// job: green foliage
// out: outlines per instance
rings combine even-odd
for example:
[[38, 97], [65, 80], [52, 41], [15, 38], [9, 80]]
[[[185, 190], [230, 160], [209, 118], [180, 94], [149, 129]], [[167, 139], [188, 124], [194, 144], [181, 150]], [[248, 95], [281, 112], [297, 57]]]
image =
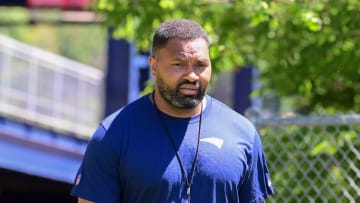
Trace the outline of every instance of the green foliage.
[[[102, 25], [95, 24], [91, 25], [59, 24], [49, 24], [45, 23], [31, 24], [27, 23], [31, 20], [31, 11], [24, 8], [12, 7], [0, 7], [0, 34], [6, 35], [18, 40], [41, 48], [55, 53], [78, 61], [90, 65], [101, 68], [105, 66], [105, 55], [107, 31]], [[42, 16], [49, 22], [53, 19], [59, 18], [60, 12], [57, 10], [42, 10], [35, 13]]]
[[[0, 14], [1, 24], [9, 24], [19, 22], [27, 22], [30, 16], [30, 15], [26, 10], [26, 9], [18, 7], [13, 8], [7, 7], [0, 7]], [[12, 12], [9, 12], [10, 11]]]
[[284, 0], [278, 1], [244, 0], [240, 1], [224, 0], [112, 0], [97, 0], [96, 10], [106, 19], [107, 25], [115, 28], [115, 35], [135, 41], [138, 48], [149, 50], [153, 30], [162, 21], [174, 18], [192, 18], [201, 24], [209, 34], [212, 42], [211, 53], [215, 73], [249, 64], [256, 66], [260, 70], [263, 87], [262, 92], [273, 89], [279, 97], [292, 97], [296, 96], [297, 108], [304, 113], [320, 108], [337, 109], [341, 111], [353, 110], [360, 111], [360, 10], [360, 2], [356, 0], [317, 0]]
[[107, 34], [107, 30], [102, 27], [98, 25], [65, 25], [67, 26], [56, 27], [57, 38], [61, 42], [58, 47], [59, 53], [70, 58], [74, 58], [80, 62], [93, 65], [93, 66], [101, 68], [105, 66], [105, 54], [107, 46], [106, 41]]

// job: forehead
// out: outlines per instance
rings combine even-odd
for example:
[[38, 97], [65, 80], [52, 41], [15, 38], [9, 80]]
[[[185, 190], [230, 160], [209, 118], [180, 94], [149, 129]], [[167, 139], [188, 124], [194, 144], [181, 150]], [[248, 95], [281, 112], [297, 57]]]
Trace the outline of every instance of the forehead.
[[165, 57], [165, 56], [170, 57], [195, 57], [208, 58], [209, 56], [209, 48], [207, 43], [204, 39], [200, 38], [196, 38], [198, 39], [191, 40], [171, 39], [167, 42], [166, 46], [162, 47], [164, 48], [159, 49], [159, 55]]

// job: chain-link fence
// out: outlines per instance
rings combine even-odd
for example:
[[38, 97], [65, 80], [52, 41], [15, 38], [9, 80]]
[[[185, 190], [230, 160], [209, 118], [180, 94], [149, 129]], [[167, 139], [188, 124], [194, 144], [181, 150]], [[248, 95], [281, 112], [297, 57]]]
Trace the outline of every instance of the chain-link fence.
[[295, 117], [284, 118], [260, 119], [253, 116], [251, 117], [263, 136], [262, 139], [272, 177], [272, 181], [277, 193], [266, 202], [339, 202], [344, 203], [349, 202], [353, 203], [360, 202], [360, 115], [354, 114], [348, 114], [350, 115]]

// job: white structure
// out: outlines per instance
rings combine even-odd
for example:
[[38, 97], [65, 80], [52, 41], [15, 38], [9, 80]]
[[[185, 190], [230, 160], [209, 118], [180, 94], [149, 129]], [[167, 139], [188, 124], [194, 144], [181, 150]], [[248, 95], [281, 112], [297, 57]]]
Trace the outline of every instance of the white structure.
[[32, 46], [26, 45], [10, 38], [0, 35], [0, 114], [8, 118], [12, 118], [23, 121], [32, 125], [41, 126], [48, 129], [76, 135], [89, 137], [95, 129], [103, 115], [103, 72], [97, 69], [51, 53]]

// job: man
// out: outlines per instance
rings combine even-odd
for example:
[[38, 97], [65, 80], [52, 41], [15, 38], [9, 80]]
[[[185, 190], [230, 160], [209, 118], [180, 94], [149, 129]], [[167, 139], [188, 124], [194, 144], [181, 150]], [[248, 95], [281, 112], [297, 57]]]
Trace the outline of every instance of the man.
[[167, 202], [192, 202], [201, 203], [216, 202], [220, 203], [233, 202], [263, 202], [273, 191], [259, 135], [251, 123], [243, 117], [210, 96], [206, 95], [206, 90], [211, 77], [211, 63], [209, 55], [209, 43], [208, 36], [198, 24], [190, 20], [180, 19], [163, 22], [155, 32], [153, 39], [153, 55], [148, 59], [152, 74], [155, 79], [155, 91], [127, 105], [104, 120], [97, 129], [90, 141], [73, 187], [72, 195], [77, 196], [80, 202], [112, 203], [119, 202], [152, 202], [156, 203]]

